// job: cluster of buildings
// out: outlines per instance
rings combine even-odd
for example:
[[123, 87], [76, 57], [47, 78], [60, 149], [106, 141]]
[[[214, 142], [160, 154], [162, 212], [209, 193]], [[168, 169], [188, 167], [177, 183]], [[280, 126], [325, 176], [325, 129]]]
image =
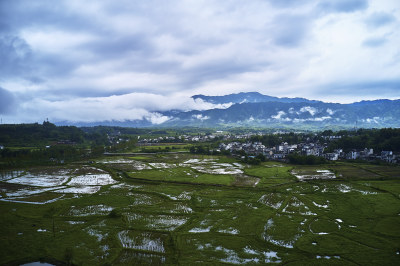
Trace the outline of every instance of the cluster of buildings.
[[149, 143], [158, 143], [173, 142], [171, 143], [180, 142], [205, 142], [214, 140], [217, 136], [215, 135], [197, 135], [193, 136], [189, 135], [181, 135], [179, 136], [162, 136], [155, 138], [148, 138], [140, 139], [140, 136], [138, 142], [144, 144]]
[[[318, 142], [313, 142], [307, 139], [307, 143], [289, 144], [287, 142], [283, 142], [280, 144], [273, 147], [267, 147], [260, 142], [243, 142], [256, 135], [262, 135], [262, 133], [231, 134], [223, 131], [217, 131], [211, 134], [197, 135], [164, 136], [162, 137], [141, 139], [138, 136], [138, 142], [146, 145], [151, 145], [152, 143], [173, 142], [206, 142], [216, 140], [220, 140], [224, 142], [220, 144], [218, 149], [215, 151], [229, 151], [234, 154], [263, 155], [268, 159], [277, 160], [285, 160], [288, 155], [294, 153], [309, 156], [311, 155], [324, 158], [333, 161], [346, 159], [351, 160], [364, 160], [369, 161], [380, 160], [391, 163], [400, 163], [400, 156], [396, 156], [392, 151], [383, 151], [380, 153], [374, 153], [373, 149], [366, 148], [362, 150], [352, 150], [348, 152], [344, 152], [343, 149], [336, 149], [330, 152], [327, 152], [327, 143], [322, 144]], [[341, 138], [341, 136], [322, 136], [327, 142]], [[276, 132], [276, 134], [284, 134], [287, 132]]]
[[169, 142], [174, 143], [179, 142], [198, 142], [203, 141], [203, 142], [212, 140], [216, 137], [209, 138], [209, 136], [195, 136], [182, 135], [178, 136], [162, 136], [154, 138], [145, 138], [141, 139], [139, 135], [138, 139], [138, 143], [144, 144], [159, 143], [164, 143]]
[[174, 142], [206, 142], [215, 140], [219, 139], [227, 141], [238, 140], [248, 139], [255, 135], [262, 135], [262, 133], [254, 133], [236, 134], [232, 134], [222, 131], [216, 131], [216, 132], [209, 134], [188, 135], [170, 136], [162, 136], [154, 138], [145, 138], [141, 139], [139, 135], [138, 139], [138, 143], [146, 144], [147, 143], [153, 143]]
[[111, 133], [108, 133], [107, 135], [107, 139], [110, 144], [118, 144], [122, 143], [130, 141], [129, 140], [129, 138], [125, 138], [122, 136], [120, 131], [115, 131]]
[[285, 142], [273, 147], [267, 147], [260, 142], [248, 142], [244, 143], [238, 142], [231, 142], [226, 144], [222, 142], [219, 146], [219, 151], [226, 150], [230, 151], [232, 153], [245, 153], [249, 155], [256, 155], [263, 154], [267, 159], [278, 160], [283, 160], [290, 154], [295, 153], [308, 156], [312, 155], [315, 156], [322, 157], [328, 160], [334, 161], [342, 159], [355, 160], [360, 159], [369, 161], [380, 160], [392, 163], [400, 163], [400, 157], [395, 155], [392, 151], [383, 151], [379, 154], [374, 153], [373, 149], [353, 150], [344, 153], [343, 149], [336, 149], [332, 152], [325, 152], [327, 147], [325, 144], [313, 143], [305, 143], [293, 144], [291, 145]]

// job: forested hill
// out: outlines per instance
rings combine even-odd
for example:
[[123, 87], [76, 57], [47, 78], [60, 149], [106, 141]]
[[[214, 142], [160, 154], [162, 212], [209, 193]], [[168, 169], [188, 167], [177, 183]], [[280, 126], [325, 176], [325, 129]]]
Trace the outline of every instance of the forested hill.
[[0, 125], [0, 144], [10, 146], [35, 146], [52, 142], [58, 142], [81, 143], [83, 142], [85, 133], [81, 129], [74, 126], [57, 126], [49, 122], [43, 122], [43, 124], [33, 123], [35, 124], [10, 124]]

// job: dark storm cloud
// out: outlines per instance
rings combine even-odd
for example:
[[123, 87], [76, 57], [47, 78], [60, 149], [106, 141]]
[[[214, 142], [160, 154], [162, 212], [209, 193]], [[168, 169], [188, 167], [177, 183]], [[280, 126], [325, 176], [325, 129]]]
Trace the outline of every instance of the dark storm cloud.
[[[34, 83], [43, 82], [48, 78], [67, 77], [82, 66], [99, 64], [112, 60], [120, 60], [124, 62], [116, 66], [112, 71], [133, 71], [158, 73], [175, 72], [179, 71], [179, 63], [174, 59], [160, 61], [156, 60], [161, 51], [154, 47], [154, 41], [159, 33], [174, 31], [174, 25], [163, 23], [165, 19], [162, 8], [163, 4], [153, 10], [150, 2], [131, 1], [125, 2], [104, 2], [99, 5], [99, 15], [95, 11], [92, 18], [68, 6], [68, 2], [36, 1], [18, 1], [0, 1], [0, 62], [6, 62], [0, 66], [0, 76], [7, 77], [18, 76]], [[93, 40], [77, 46], [74, 50], [85, 56], [75, 57], [67, 50], [60, 53], [53, 53], [44, 49], [33, 51], [22, 37], [16, 35], [21, 29], [38, 30], [52, 30], [82, 34], [88, 33], [94, 36]], [[90, 86], [79, 85], [75, 88], [61, 85], [57, 89], [53, 87], [45, 90], [56, 92], [57, 95], [100, 96], [125, 93], [129, 90], [125, 88], [118, 89], [118, 84], [114, 84], [113, 92], [94, 91]], [[108, 19], [104, 16], [116, 17], [123, 15], [132, 18], [139, 15], [139, 22], [146, 13], [150, 16], [146, 23], [147, 17], [139, 30], [130, 33], [129, 29], [137, 25], [128, 22], [122, 26], [122, 32], [117, 32], [102, 19]], [[49, 34], [45, 42], [51, 43], [54, 37]], [[131, 90], [136, 90], [135, 84], [132, 84]], [[200, 45], [193, 43], [192, 48]], [[154, 13], [159, 13], [159, 16], [154, 16]], [[79, 8], [85, 9], [85, 5]], [[125, 23], [122, 19], [121, 24]]]
[[0, 78], [6, 79], [9, 78], [21, 78], [34, 83], [40, 83], [44, 82], [47, 76], [63, 76], [74, 70], [81, 62], [68, 57], [68, 55], [57, 55], [32, 51], [30, 45], [23, 39], [17, 36], [11, 35], [4, 35], [0, 37]]
[[0, 114], [7, 114], [11, 112], [16, 109], [15, 106], [15, 99], [14, 95], [10, 92], [0, 87]]
[[69, 57], [68, 54], [61, 55], [57, 56], [51, 54], [39, 53], [36, 56], [34, 63], [36, 67], [36, 71], [35, 72], [39, 75], [46, 76], [43, 79], [39, 77], [38, 78], [43, 80], [47, 77], [65, 77], [81, 65], [85, 63], [85, 59], [73, 58]]
[[[6, 4], [2, 3], [3, 8], [1, 21], [10, 26], [9, 31], [16, 32], [27, 27], [31, 29], [54, 29], [81, 34], [89, 33], [93, 35], [94, 39], [78, 46], [74, 49], [86, 56], [78, 57], [72, 57], [68, 50], [62, 53], [54, 54], [45, 50], [34, 51], [29, 65], [34, 71], [24, 75], [25, 79], [34, 83], [46, 81], [48, 78], [67, 77], [82, 66], [100, 64], [106, 61], [114, 60], [126, 61], [121, 63], [117, 63], [111, 71], [134, 71], [156, 73], [166, 73], [181, 77], [182, 81], [177, 84], [187, 87], [217, 79], [221, 80], [232, 75], [255, 71], [270, 63], [267, 59], [263, 62], [253, 62], [261, 60], [254, 60], [243, 55], [241, 59], [231, 58], [213, 59], [207, 62], [187, 67], [182, 67], [182, 60], [177, 58], [195, 56], [213, 47], [220, 47], [229, 42], [224, 35], [210, 37], [199, 34], [195, 26], [188, 20], [186, 25], [181, 25], [179, 19], [175, 20], [174, 15], [179, 15], [173, 6], [159, 3], [127, 1], [122, 3], [103, 2], [98, 9], [101, 17], [88, 17], [83, 15], [62, 2], [34, 1], [17, 1]], [[299, 46], [307, 35], [308, 23], [306, 17], [281, 15], [277, 17], [271, 31], [273, 41], [276, 45], [289, 48]], [[142, 87], [132, 83], [129, 88], [123, 87], [119, 88], [120, 84], [113, 84], [112, 92], [97, 91], [83, 84], [77, 84], [73, 87], [64, 86], [61, 82], [56, 88], [52, 87], [44, 90], [56, 92], [57, 95], [102, 96], [115, 93], [120, 94], [138, 90]], [[156, 39], [166, 33], [183, 43], [175, 49], [175, 58], [159, 59], [164, 53], [164, 44]], [[104, 15], [113, 17], [124, 16], [139, 19], [130, 21], [121, 21], [123, 32], [117, 32], [112, 29], [112, 22], [109, 26], [101, 21]], [[285, 1], [287, 5], [294, 5], [298, 6], [309, 1]], [[228, 36], [244, 30], [239, 27], [229, 29]], [[11, 71], [16, 71], [17, 67], [11, 66], [6, 67]], [[130, 34], [129, 30], [132, 26], [136, 29]], [[138, 29], [134, 27], [139, 23], [142, 28]], [[272, 1], [274, 5], [282, 5], [276, 1]], [[52, 42], [50, 34], [46, 42]]]
[[8, 35], [0, 36], [0, 78], [17, 76], [30, 71], [30, 64], [32, 53], [30, 48], [28, 44], [22, 39], [17, 36]]
[[361, 10], [365, 10], [368, 6], [368, 1], [366, 0], [321, 0], [318, 6], [321, 12], [328, 13], [337, 12], [341, 12], [348, 13], [357, 11]]
[[378, 28], [384, 26], [393, 22], [396, 20], [394, 16], [391, 14], [390, 14], [383, 12], [377, 12], [379, 13], [374, 13], [369, 16], [365, 21], [368, 27], [374, 28]]
[[65, 12], [67, 9], [63, 2], [59, 1], [55, 2], [49, 1], [26, 1], [17, 0], [13, 1], [0, 1], [0, 63], [0, 77], [7, 78], [18, 77], [34, 83], [40, 83], [46, 80], [46, 76], [54, 76], [65, 75], [77, 67], [82, 62], [73, 60], [68, 54], [52, 54], [40, 51], [33, 51], [24, 38], [18, 36], [22, 30], [26, 28], [33, 29], [42, 29], [52, 28], [73, 30], [78, 32], [84, 28], [96, 28], [90, 19], [77, 15], [72, 12]]
[[26, 27], [47, 27], [62, 28], [74, 30], [78, 30], [82, 29], [82, 26], [95, 28], [95, 21], [91, 18], [85, 17], [73, 12], [68, 12], [69, 10], [63, 1], [34, 0], [36, 1], [16, 0], [11, 1], [3, 0], [0, 3], [0, 25], [3, 25], [3, 30], [10, 32], [16, 32], [20, 29]]

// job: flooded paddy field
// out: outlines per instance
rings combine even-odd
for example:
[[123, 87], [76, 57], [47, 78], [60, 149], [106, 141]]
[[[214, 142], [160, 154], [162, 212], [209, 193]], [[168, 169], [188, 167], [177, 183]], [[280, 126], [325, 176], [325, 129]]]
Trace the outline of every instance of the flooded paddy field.
[[195, 156], [188, 154], [169, 154], [164, 156], [156, 155], [146, 155], [134, 157], [104, 157], [92, 164], [79, 163], [60, 167], [41, 167], [0, 171], [0, 264], [20, 264], [39, 261], [55, 261], [80, 265], [138, 265], [246, 264], [333, 265], [398, 265], [400, 261], [400, 168], [387, 166], [338, 164], [314, 166], [297, 166], [274, 162], [267, 162], [253, 167], [229, 157]]

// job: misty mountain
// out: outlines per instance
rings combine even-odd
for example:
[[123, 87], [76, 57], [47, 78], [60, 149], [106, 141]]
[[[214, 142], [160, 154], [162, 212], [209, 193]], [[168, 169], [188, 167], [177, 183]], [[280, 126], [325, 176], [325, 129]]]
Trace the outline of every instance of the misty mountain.
[[84, 122], [59, 121], [54, 123], [58, 126], [68, 126], [85, 127], [106, 126], [124, 127], [137, 128], [151, 127], [155, 125], [150, 121], [146, 119], [141, 119], [143, 120], [134, 120], [118, 121], [114, 120], [108, 121]]
[[[399, 127], [400, 107], [400, 100], [380, 100], [376, 101], [365, 101], [360, 103], [346, 104], [315, 102], [297, 102], [293, 103], [273, 102], [247, 103], [235, 104], [226, 109], [214, 109], [202, 111], [198, 111], [182, 112], [169, 117], [171, 118], [162, 125], [166, 126], [201, 126], [205, 127], [234, 126], [280, 127], [291, 127], [289, 128], [303, 127], [307, 125], [316, 128], [335, 126], [352, 127], [356, 126], [369, 128], [374, 127], [378, 128], [383, 127]], [[163, 114], [169, 116], [169, 113]]]
[[328, 103], [300, 98], [281, 98], [264, 95], [256, 92], [232, 94], [223, 96], [212, 96], [196, 95], [192, 97], [215, 104], [233, 103], [230, 107], [225, 109], [218, 109], [183, 111], [174, 110], [157, 112], [157, 116], [162, 116], [164, 122], [156, 124], [147, 119], [124, 121], [104, 121], [89, 123], [76, 123], [62, 122], [56, 124], [60, 125], [92, 126], [99, 125], [130, 127], [219, 127], [223, 128], [230, 127], [249, 127], [307, 129], [334, 128], [347, 128], [358, 127], [371, 128], [400, 127], [400, 100], [384, 100], [364, 101], [348, 104]]
[[282, 98], [265, 95], [261, 94], [257, 92], [241, 92], [241, 93], [225, 95], [223, 96], [215, 96], [195, 95], [191, 97], [194, 99], [201, 99], [204, 101], [215, 104], [219, 104], [234, 103], [232, 104], [241, 103], [248, 103], [271, 102], [294, 103], [305, 102], [316, 103], [321, 101], [310, 100], [303, 98], [288, 98], [284, 97]]

